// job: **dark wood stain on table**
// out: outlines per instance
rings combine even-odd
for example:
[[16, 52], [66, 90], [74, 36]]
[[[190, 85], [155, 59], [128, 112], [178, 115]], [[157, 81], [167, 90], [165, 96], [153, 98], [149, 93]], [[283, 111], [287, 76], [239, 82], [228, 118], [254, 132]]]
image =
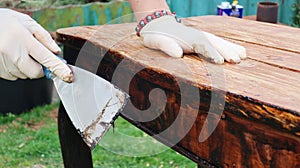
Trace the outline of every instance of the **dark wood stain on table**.
[[[152, 50], [144, 47], [139, 39], [134, 35], [134, 23], [113, 25], [77, 27], [60, 29], [57, 33], [59, 41], [65, 45], [64, 55], [68, 62], [94, 72], [113, 83], [130, 94], [132, 106], [126, 107], [122, 115], [127, 120], [172, 148], [201, 165], [207, 166], [228, 167], [300, 167], [300, 65], [300, 30], [285, 26], [228, 17], [212, 16], [203, 16], [184, 19], [184, 24], [209, 32], [246, 47], [249, 58], [238, 64], [213, 65], [194, 54], [186, 55], [180, 59], [172, 58], [159, 51]], [[200, 131], [210, 131], [202, 125], [206, 119], [218, 125], [211, 136], [203, 142], [199, 142]], [[162, 89], [167, 101], [163, 102], [159, 99], [149, 100], [149, 93], [156, 88]], [[210, 109], [222, 111], [222, 105], [213, 102], [212, 96], [225, 101], [223, 113], [208, 113]], [[165, 107], [157, 117], [157, 110], [147, 110], [153, 105], [160, 105], [165, 103]], [[65, 165], [68, 165], [68, 158], [73, 156], [65, 154], [68, 149], [68, 145], [62, 145]], [[175, 120], [179, 121], [175, 127], [167, 133], [160, 136], [155, 136], [170, 127]], [[175, 144], [169, 143], [179, 137], [184, 137]], [[186, 133], [186, 123], [192, 123], [191, 127]], [[153, 118], [153, 120], [143, 122], [144, 118]], [[63, 142], [65, 134], [60, 134], [61, 142]]]

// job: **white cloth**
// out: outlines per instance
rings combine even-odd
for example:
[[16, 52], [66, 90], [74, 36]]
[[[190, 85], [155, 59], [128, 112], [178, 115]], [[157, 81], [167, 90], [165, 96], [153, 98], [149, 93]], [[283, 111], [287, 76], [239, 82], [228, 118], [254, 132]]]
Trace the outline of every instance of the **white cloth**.
[[48, 68], [52, 72], [57, 76], [67, 82], [71, 82], [72, 78], [72, 73], [69, 67], [61, 60], [56, 56], [61, 50], [46, 30], [29, 16], [9, 9], [0, 8], [0, 77], [9, 80], [15, 80], [19, 78], [23, 79], [30, 78], [30, 79], [43, 77], [44, 75], [41, 64]]
[[225, 60], [229, 62], [237, 63], [246, 58], [246, 49], [241, 46], [225, 40], [212, 34], [195, 29], [191, 27], [186, 26], [182, 23], [178, 23], [173, 16], [168, 16], [170, 15], [155, 19], [150, 22], [143, 27], [140, 33], [143, 40], [143, 44], [147, 47], [160, 50], [164, 52], [173, 57], [182, 57], [184, 53], [197, 53], [209, 59], [213, 62], [218, 64], [222, 64]]

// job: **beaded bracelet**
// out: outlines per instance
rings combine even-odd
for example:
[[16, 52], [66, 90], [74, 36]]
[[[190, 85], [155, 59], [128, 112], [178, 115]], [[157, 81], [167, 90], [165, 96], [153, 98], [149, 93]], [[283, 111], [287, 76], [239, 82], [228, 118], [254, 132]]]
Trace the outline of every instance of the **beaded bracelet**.
[[153, 20], [167, 15], [174, 16], [175, 20], [179, 23], [182, 21], [177, 17], [175, 12], [172, 13], [166, 10], [159, 10], [161, 11], [156, 11], [151, 14], [147, 15], [144, 19], [140, 20], [138, 25], [137, 25], [135, 29], [137, 36], [140, 36], [140, 33], [143, 27], [147, 24]]

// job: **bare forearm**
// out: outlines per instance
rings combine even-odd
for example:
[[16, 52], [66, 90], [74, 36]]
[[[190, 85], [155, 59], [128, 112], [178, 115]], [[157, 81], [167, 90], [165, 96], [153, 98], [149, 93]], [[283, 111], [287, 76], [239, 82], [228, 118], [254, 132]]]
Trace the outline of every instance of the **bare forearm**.
[[131, 6], [131, 7], [135, 14], [136, 20], [138, 21], [140, 20], [150, 13], [154, 12], [155, 11], [164, 9], [168, 11], [170, 11], [170, 10], [167, 3], [166, 4], [166, 0], [128, 0]]

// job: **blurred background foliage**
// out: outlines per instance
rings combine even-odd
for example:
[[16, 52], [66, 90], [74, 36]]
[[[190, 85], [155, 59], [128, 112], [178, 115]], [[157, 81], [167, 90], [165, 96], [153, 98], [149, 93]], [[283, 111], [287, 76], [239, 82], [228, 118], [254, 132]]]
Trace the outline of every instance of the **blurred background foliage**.
[[50, 7], [54, 7], [68, 5], [84, 4], [94, 2], [108, 2], [112, 0], [0, 0], [0, 7], [11, 8], [30, 9], [38, 9]]

